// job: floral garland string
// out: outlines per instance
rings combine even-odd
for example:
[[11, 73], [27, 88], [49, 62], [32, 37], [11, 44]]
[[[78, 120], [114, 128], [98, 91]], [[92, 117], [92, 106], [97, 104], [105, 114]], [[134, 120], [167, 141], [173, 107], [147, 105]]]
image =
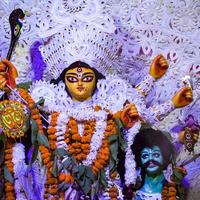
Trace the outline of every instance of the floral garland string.
[[115, 123], [113, 120], [114, 119], [111, 119], [107, 121], [107, 125], [104, 133], [104, 137], [102, 141], [102, 144], [98, 151], [96, 158], [93, 162], [92, 165], [92, 169], [94, 173], [95, 174], [97, 175], [99, 171], [105, 167], [106, 167], [107, 164], [110, 157], [109, 141], [109, 137], [112, 135], [116, 134], [116, 130]]
[[118, 190], [116, 186], [113, 186], [109, 188], [109, 196], [111, 199], [112, 200], [117, 200], [118, 192]]
[[[96, 176], [100, 171], [100, 170], [107, 166], [110, 157], [109, 140], [109, 136], [116, 134], [116, 130], [115, 123], [113, 118], [107, 119], [110, 113], [100, 110], [93, 110], [93, 114], [90, 119], [84, 118], [81, 113], [77, 115], [77, 119], [73, 117], [68, 117], [67, 114], [61, 113], [52, 113], [51, 118], [51, 122], [47, 133], [51, 133], [51, 138], [55, 139], [57, 136], [57, 143], [56, 141], [57, 148], [63, 148], [67, 150], [78, 162], [83, 164], [86, 166], [91, 166], [93, 172]], [[72, 175], [68, 172], [64, 171], [59, 174], [59, 182], [73, 183], [74, 180]], [[117, 196], [117, 191], [115, 188], [111, 188], [111, 196]], [[79, 129], [79, 124], [81, 124], [83, 128], [82, 135]], [[68, 158], [66, 155], [63, 160]]]
[[[14, 144], [11, 140], [7, 140], [5, 143], [5, 165], [10, 173], [11, 173], [12, 176], [13, 174], [14, 166], [12, 162], [13, 156], [13, 148]], [[7, 180], [6, 179], [4, 184], [5, 188], [5, 200], [14, 200], [16, 199], [14, 189], [14, 183], [12, 183]]]
[[81, 136], [78, 130], [78, 124], [76, 120], [72, 118], [70, 118], [70, 119], [67, 126], [68, 126], [68, 131], [65, 132], [65, 141], [67, 141], [68, 149], [69, 153], [76, 158], [76, 160], [80, 162], [81, 161], [85, 160], [90, 151], [90, 145], [91, 139], [94, 133], [95, 127], [95, 122], [91, 120], [83, 122], [84, 126], [83, 135]]
[[[53, 187], [50, 187], [52, 183], [53, 185], [57, 180], [52, 177], [52, 173], [53, 161], [51, 161], [51, 155], [49, 149], [43, 145], [40, 145], [39, 148], [44, 165], [47, 167], [47, 176], [45, 186], [45, 191], [44, 198], [47, 199], [49, 198], [49, 194], [53, 196], [54, 195], [57, 193], [57, 186], [56, 188], [54, 184]], [[39, 113], [39, 111], [37, 107], [33, 107], [35, 106], [35, 103], [31, 96], [25, 89], [19, 88], [18, 91], [21, 97], [27, 102], [29, 110], [30, 110], [31, 114], [31, 118], [35, 120], [37, 124], [38, 128], [38, 133], [40, 134], [44, 134], [43, 129], [41, 117]]]

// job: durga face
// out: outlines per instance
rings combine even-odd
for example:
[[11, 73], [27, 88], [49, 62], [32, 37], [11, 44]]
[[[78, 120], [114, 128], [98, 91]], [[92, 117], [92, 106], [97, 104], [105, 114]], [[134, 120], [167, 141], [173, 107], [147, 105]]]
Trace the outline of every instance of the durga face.
[[96, 77], [94, 72], [91, 68], [87, 68], [83, 67], [79, 66], [81, 67], [76, 67], [68, 70], [65, 74], [65, 83], [68, 90], [73, 100], [82, 102], [83, 101], [91, 99], [91, 97], [96, 85]]

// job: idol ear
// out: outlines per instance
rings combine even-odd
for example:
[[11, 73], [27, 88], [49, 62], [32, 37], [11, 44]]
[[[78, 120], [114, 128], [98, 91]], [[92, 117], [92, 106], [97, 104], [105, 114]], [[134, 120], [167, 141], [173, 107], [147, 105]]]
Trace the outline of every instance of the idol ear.
[[165, 179], [169, 182], [171, 182], [171, 177], [173, 173], [173, 169], [172, 164], [170, 164], [168, 165], [166, 170], [163, 170], [163, 172]]

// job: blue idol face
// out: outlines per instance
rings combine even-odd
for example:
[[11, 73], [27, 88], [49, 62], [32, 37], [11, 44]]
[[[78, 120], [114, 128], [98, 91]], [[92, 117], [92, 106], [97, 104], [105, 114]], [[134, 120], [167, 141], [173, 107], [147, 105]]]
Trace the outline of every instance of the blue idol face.
[[154, 146], [151, 148], [144, 148], [141, 152], [141, 162], [144, 167], [145, 165], [146, 171], [146, 172], [151, 173], [155, 173], [160, 170], [163, 163], [163, 158], [160, 148], [158, 146]]

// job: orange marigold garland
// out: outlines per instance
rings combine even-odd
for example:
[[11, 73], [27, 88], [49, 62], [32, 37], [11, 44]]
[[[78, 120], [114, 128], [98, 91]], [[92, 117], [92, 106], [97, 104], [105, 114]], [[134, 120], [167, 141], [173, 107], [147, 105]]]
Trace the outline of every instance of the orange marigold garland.
[[62, 182], [68, 183], [67, 184], [75, 182], [74, 181], [73, 176], [69, 173], [60, 173], [59, 177], [59, 181]]
[[183, 178], [184, 178], [187, 173], [186, 169], [184, 167], [180, 166], [175, 166], [173, 169], [173, 174], [171, 176], [171, 181], [164, 185], [162, 192], [162, 200], [175, 200], [177, 199], [177, 195], [182, 198], [183, 198], [184, 194], [184, 189], [182, 183]]
[[[59, 113], [55, 112], [51, 114], [51, 119], [49, 127], [47, 131], [48, 135], [48, 138], [50, 146], [51, 152], [55, 151], [56, 147], [56, 140], [57, 138], [55, 134], [56, 132], [57, 118], [58, 120]], [[56, 194], [58, 193], [58, 182], [57, 177], [54, 177], [52, 173], [53, 167], [53, 163], [54, 162], [50, 161], [49, 166], [47, 173], [47, 178], [46, 187], [48, 187], [48, 190], [49, 194], [50, 194], [56, 198], [57, 198]]]
[[116, 186], [113, 186], [109, 188], [109, 195], [111, 200], [117, 200], [118, 192], [118, 190]]
[[56, 132], [57, 118], [58, 120], [59, 113], [55, 112], [53, 114], [52, 112], [51, 118], [50, 125], [47, 131], [48, 135], [49, 145], [50, 143], [50, 148], [53, 152], [56, 148], [56, 142], [57, 138], [55, 134]]
[[80, 161], [85, 160], [90, 151], [90, 144], [93, 133], [94, 135], [95, 127], [95, 121], [89, 120], [91, 121], [85, 121], [83, 122], [84, 128], [82, 137], [78, 131], [78, 124], [76, 120], [72, 118], [70, 118], [68, 123], [67, 128], [65, 135], [65, 140], [68, 146], [68, 149], [69, 153], [77, 159], [77, 161]]
[[116, 129], [115, 124], [113, 120], [114, 119], [110, 119], [109, 121], [108, 119], [106, 130], [105, 128], [104, 138], [102, 142], [102, 144], [97, 154], [96, 158], [93, 162], [92, 165], [92, 169], [94, 174], [97, 175], [99, 171], [105, 167], [108, 163], [108, 161], [110, 157], [109, 141], [109, 137], [112, 135], [116, 134]]
[[[13, 154], [13, 148], [14, 144], [11, 140], [7, 140], [5, 143], [5, 165], [10, 173], [12, 174], [10, 175], [14, 175], [13, 169], [14, 171], [14, 166], [12, 162]], [[4, 184], [5, 188], [5, 200], [13, 200], [17, 199], [15, 197], [14, 187], [14, 183], [12, 183], [7, 180], [6, 179]]]
[[172, 200], [176, 200], [177, 199], [176, 196], [177, 193], [176, 188], [176, 184], [174, 182], [170, 182], [172, 183], [169, 183], [163, 187], [162, 194], [162, 200], [170, 200], [168, 199]]

